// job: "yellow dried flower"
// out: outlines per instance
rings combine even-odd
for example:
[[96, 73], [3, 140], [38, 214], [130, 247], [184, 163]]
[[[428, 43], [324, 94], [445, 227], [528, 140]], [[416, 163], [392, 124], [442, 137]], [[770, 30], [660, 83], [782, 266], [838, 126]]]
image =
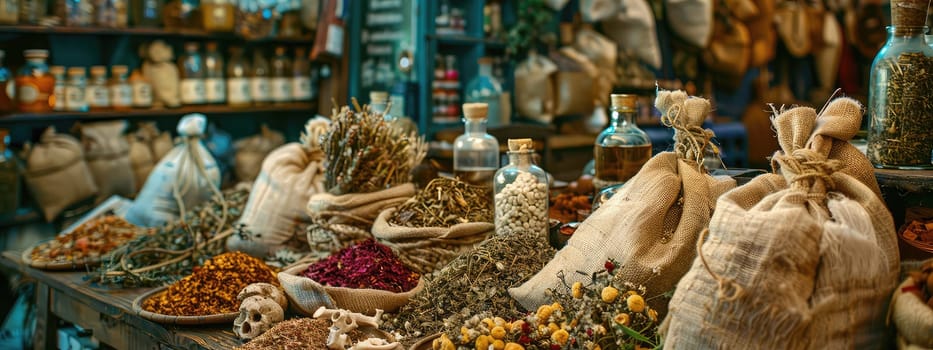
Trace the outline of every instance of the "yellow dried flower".
[[515, 343], [510, 342], [505, 345], [505, 349], [503, 350], [524, 350], [524, 348], [522, 345]]
[[510, 325], [506, 328], [510, 333], [521, 332], [523, 324], [525, 324], [525, 321], [521, 320], [517, 320], [513, 322], [507, 325]]
[[484, 318], [484, 319], [480, 321], [490, 330], [495, 327], [495, 325], [494, 321], [490, 318]]
[[614, 322], [615, 322], [622, 325], [627, 326], [630, 324], [630, 316], [626, 313], [622, 313], [618, 314], [613, 318]]
[[553, 309], [550, 305], [542, 305], [537, 311], [536, 315], [537, 315], [539, 325], [540, 324], [546, 324], [547, 322], [554, 310]]
[[505, 346], [505, 343], [501, 340], [494, 340], [494, 342], [492, 344], [493, 349], [496, 350], [504, 350]]
[[432, 350], [457, 350], [453, 343], [446, 334], [442, 334], [439, 338], [435, 339], [432, 344]]
[[583, 296], [583, 286], [582, 282], [574, 282], [572, 286], [572, 297], [576, 299], [581, 299]]
[[647, 314], [649, 318], [653, 322], [657, 322], [658, 320], [658, 313], [656, 310], [652, 309], [648, 309]]
[[594, 328], [594, 332], [598, 335], [605, 335], [607, 331], [605, 327], [602, 325], [598, 325]]
[[637, 292], [633, 290], [630, 290], [626, 292], [625, 295], [627, 297], [634, 295], [638, 295], [638, 292]]
[[503, 318], [499, 317], [495, 317], [493, 320], [495, 325], [498, 326], [503, 326], [507, 323]]
[[595, 344], [591, 350], [602, 350], [600, 346], [601, 345]]
[[490, 341], [491, 337], [484, 335], [478, 336], [475, 342], [475, 350], [488, 350], [490, 343]]
[[636, 294], [636, 295], [629, 296], [626, 300], [627, 301], [627, 305], [630, 311], [637, 313], [639, 313], [645, 310], [645, 301], [642, 296]]
[[548, 326], [548, 328], [551, 334], [561, 329], [557, 324], [552, 322]]
[[565, 330], [561, 329], [556, 331], [551, 335], [551, 340], [560, 345], [562, 345], [566, 344], [569, 339], [569, 333]]
[[609, 286], [606, 286], [601, 292], [601, 297], [603, 301], [607, 303], [611, 303], [615, 301], [618, 296], [619, 293], [617, 289], [613, 287]]
[[551, 306], [551, 307], [553, 311], [557, 311], [558, 310], [563, 311], [563, 307], [557, 302], [554, 302]]
[[465, 327], [462, 326], [460, 329], [461, 336], [461, 343], [464, 344], [468, 344], [471, 340], [469, 333], [469, 329]]
[[550, 330], [547, 326], [543, 325], [539, 325], [538, 328], [538, 330], [539, 334], [544, 335], [548, 335], [550, 334]]
[[576, 318], [572, 320], [570, 324], [570, 328], [576, 328], [578, 326], [579, 320], [580, 319]]
[[498, 326], [495, 327], [491, 329], [490, 335], [495, 339], [504, 339], [506, 334], [504, 327]]

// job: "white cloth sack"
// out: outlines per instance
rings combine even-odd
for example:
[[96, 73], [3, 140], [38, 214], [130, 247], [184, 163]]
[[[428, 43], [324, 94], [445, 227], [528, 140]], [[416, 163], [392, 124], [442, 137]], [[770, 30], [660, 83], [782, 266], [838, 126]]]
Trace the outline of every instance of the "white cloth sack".
[[98, 191], [95, 201], [99, 203], [115, 194], [124, 197], [132, 197], [136, 192], [135, 178], [130, 160], [130, 147], [126, 139], [123, 135], [127, 126], [124, 120], [79, 124], [78, 128], [81, 135], [81, 139], [85, 152], [85, 158], [94, 178]]
[[623, 0], [622, 10], [604, 21], [602, 26], [604, 34], [618, 44], [620, 50], [633, 55], [643, 62], [657, 69], [661, 69], [661, 54], [656, 31], [656, 22], [652, 9], [646, 0]]
[[24, 150], [24, 157], [26, 161], [25, 180], [30, 192], [42, 211], [44, 217], [47, 221], [51, 221], [65, 209], [70, 206], [95, 195], [98, 190], [91, 173], [86, 163], [81, 145], [74, 137], [64, 134], [57, 134], [52, 126], [42, 133], [38, 145], [27, 144]]
[[526, 59], [519, 63], [515, 70], [515, 95], [516, 107], [520, 115], [550, 124], [554, 116], [555, 100], [555, 88], [552, 79], [552, 75], [557, 72], [557, 67], [551, 60], [544, 56], [538, 55], [536, 51], [531, 51]]

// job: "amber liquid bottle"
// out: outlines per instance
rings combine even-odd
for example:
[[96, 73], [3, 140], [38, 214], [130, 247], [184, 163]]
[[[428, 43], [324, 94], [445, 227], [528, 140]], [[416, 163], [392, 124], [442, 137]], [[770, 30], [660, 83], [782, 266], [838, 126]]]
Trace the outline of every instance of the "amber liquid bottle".
[[598, 190], [613, 185], [623, 183], [633, 177], [652, 156], [652, 148], [649, 136], [635, 124], [636, 108], [636, 95], [614, 94], [611, 97], [611, 121], [610, 126], [601, 132], [596, 139], [594, 148], [595, 166], [594, 185]]

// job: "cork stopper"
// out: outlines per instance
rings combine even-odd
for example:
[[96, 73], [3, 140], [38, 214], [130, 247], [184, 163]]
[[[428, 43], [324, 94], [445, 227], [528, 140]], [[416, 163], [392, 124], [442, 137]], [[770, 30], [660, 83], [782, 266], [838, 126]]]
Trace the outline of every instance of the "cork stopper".
[[25, 50], [23, 53], [24, 57], [28, 59], [44, 59], [48, 57], [49, 56], [49, 52], [48, 50], [40, 49], [31, 49], [29, 50]]
[[488, 115], [488, 103], [464, 103], [462, 106], [463, 113], [465, 118], [471, 120], [479, 120], [486, 119]]
[[83, 67], [69, 67], [66, 73], [70, 76], [84, 76], [87, 70]]
[[929, 5], [929, 0], [891, 0], [890, 4], [891, 8], [892, 25], [896, 27], [920, 27], [924, 26], [927, 18], [927, 9]]
[[387, 102], [389, 97], [387, 92], [383, 91], [372, 91], [369, 93], [370, 103], [383, 103]]
[[67, 69], [63, 66], [53, 66], [51, 67], [50, 68], [50, 73], [54, 76], [64, 76]]
[[90, 70], [90, 74], [93, 76], [106, 76], [107, 72], [107, 68], [104, 66], [92, 66]]
[[523, 139], [509, 139], [508, 142], [509, 152], [520, 152], [531, 151], [533, 148], [533, 140], [529, 138]]
[[127, 74], [129, 70], [128, 71], [128, 66], [124, 65], [116, 65], [111, 68], [113, 75], [117, 76], [121, 76]]
[[637, 95], [625, 94], [611, 94], [611, 104], [613, 107], [630, 109], [634, 110], [636, 107]]

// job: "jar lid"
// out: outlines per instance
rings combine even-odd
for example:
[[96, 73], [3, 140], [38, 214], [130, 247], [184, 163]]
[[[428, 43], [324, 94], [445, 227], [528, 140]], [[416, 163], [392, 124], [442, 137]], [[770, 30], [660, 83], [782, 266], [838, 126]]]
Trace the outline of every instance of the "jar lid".
[[465, 118], [471, 120], [479, 120], [486, 119], [488, 115], [488, 103], [464, 103], [462, 106], [463, 113]]
[[611, 105], [614, 107], [627, 107], [633, 109], [636, 107], [637, 95], [627, 94], [611, 94]]
[[199, 44], [196, 42], [186, 42], [184, 45], [185, 50], [188, 51], [197, 51], [199, 47]]
[[209, 51], [216, 51], [218, 46], [217, 42], [213, 41], [210, 41], [205, 44], [205, 48]]
[[929, 0], [890, 0], [892, 24], [895, 26], [914, 27], [920, 27], [924, 26], [927, 18], [927, 11], [929, 4]]
[[50, 73], [54, 75], [64, 75], [66, 71], [66, 68], [63, 66], [54, 66], [50, 67]]
[[388, 93], [384, 91], [372, 91], [369, 93], [370, 103], [384, 103], [389, 100], [388, 99]]
[[25, 58], [47, 58], [49, 54], [49, 50], [39, 49], [32, 49], [28, 50], [24, 50], [23, 54]]
[[69, 67], [67, 71], [67, 75], [72, 76], [81, 75], [81, 76], [85, 75], [86, 71], [87, 70], [83, 67]]
[[99, 76], [102, 75], [106, 75], [107, 73], [107, 68], [104, 66], [92, 66], [90, 70], [91, 75]]
[[478, 64], [483, 65], [490, 65], [494, 64], [495, 60], [491, 57], [482, 57], [477, 60]]
[[112, 73], [115, 75], [122, 75], [127, 73], [128, 71], [128, 66], [124, 65], [116, 65], [111, 68]]
[[530, 152], [533, 148], [533, 140], [529, 138], [525, 138], [523, 139], [509, 139], [508, 142], [509, 152]]

